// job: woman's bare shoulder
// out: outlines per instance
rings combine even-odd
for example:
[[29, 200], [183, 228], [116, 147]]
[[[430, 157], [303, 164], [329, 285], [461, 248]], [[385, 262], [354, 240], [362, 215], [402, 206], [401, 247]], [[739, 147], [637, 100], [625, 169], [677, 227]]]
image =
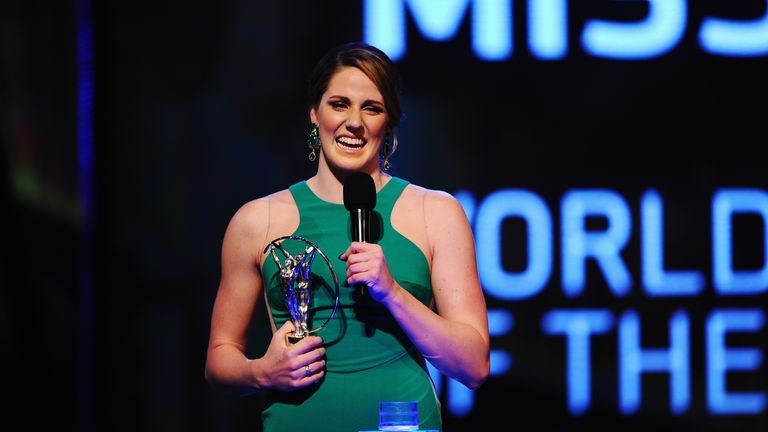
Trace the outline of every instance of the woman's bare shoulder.
[[230, 227], [245, 229], [249, 231], [257, 231], [266, 232], [269, 222], [270, 216], [274, 214], [279, 214], [296, 205], [288, 188], [268, 195], [251, 200], [245, 203], [236, 211], [231, 220]]
[[[472, 236], [468, 220], [463, 208], [457, 199], [449, 193], [444, 191], [431, 189], [416, 185], [409, 185], [407, 189], [411, 189], [411, 196], [416, 197], [412, 202], [419, 202], [420, 212], [423, 216], [424, 226], [426, 230], [427, 242], [434, 253], [435, 248], [447, 244], [452, 244], [468, 239]], [[418, 209], [412, 206], [412, 210], [416, 211]]]
[[444, 212], [448, 212], [449, 215], [455, 213], [459, 209], [463, 215], [463, 211], [458, 201], [454, 196], [449, 193], [441, 190], [431, 189], [411, 183], [406, 188], [402, 197], [411, 200], [415, 200], [422, 201], [424, 209], [428, 216], [431, 214], [439, 215]]

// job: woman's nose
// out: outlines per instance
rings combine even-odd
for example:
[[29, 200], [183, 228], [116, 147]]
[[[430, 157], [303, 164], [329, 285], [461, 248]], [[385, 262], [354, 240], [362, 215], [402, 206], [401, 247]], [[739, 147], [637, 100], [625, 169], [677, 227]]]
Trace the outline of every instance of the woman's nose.
[[362, 128], [362, 121], [361, 114], [359, 110], [353, 110], [348, 111], [348, 116], [346, 120], [346, 125], [349, 130], [356, 130]]

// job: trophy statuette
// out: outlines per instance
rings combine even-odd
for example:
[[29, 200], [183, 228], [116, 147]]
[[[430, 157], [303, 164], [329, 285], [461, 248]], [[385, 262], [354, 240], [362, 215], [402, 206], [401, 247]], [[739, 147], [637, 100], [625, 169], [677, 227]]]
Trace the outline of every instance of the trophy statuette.
[[[340, 293], [338, 278], [326, 254], [315, 244], [301, 236], [289, 235], [272, 240], [265, 248], [264, 253], [269, 251], [279, 270], [280, 284], [285, 304], [295, 328], [294, 332], [287, 335], [288, 343], [294, 344], [325, 326], [335, 314], [339, 305]], [[329, 317], [318, 328], [310, 329], [308, 324], [310, 304], [312, 299], [311, 270], [316, 253], [320, 255], [328, 266], [335, 285], [335, 300], [333, 309]], [[286, 240], [294, 240], [307, 244], [303, 252], [297, 253], [293, 257], [281, 244]], [[283, 256], [284, 262], [279, 258], [276, 251], [280, 252]]]

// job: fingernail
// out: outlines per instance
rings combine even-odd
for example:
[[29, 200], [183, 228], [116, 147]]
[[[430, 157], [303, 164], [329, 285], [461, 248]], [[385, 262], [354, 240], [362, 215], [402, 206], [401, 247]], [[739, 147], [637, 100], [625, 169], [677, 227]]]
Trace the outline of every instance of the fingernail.
[[339, 255], [338, 259], [340, 260], [344, 260], [343, 257], [344, 254], [343, 253]]

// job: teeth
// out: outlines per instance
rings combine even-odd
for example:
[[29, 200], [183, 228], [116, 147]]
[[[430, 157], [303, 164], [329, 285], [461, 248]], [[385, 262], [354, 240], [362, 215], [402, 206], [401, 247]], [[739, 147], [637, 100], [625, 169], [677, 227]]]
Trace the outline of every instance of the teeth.
[[354, 138], [344, 136], [336, 138], [336, 141], [344, 145], [353, 146], [362, 146], [365, 142], [363, 139], [359, 138]]

